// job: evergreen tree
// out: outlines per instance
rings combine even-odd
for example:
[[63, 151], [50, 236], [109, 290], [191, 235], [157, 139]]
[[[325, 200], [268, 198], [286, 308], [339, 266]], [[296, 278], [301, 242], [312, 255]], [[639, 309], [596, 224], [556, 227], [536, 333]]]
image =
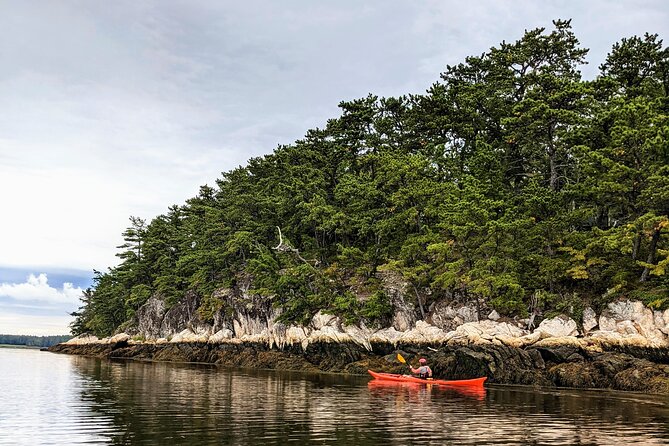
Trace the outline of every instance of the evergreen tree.
[[132, 216], [119, 253], [121, 264], [103, 273], [95, 272], [94, 286], [85, 292], [71, 330], [108, 336], [133, 317], [138, 308], [153, 295], [172, 306], [189, 290], [202, 296], [201, 316], [208, 320], [224, 308], [212, 291], [251, 279], [252, 292], [281, 308], [283, 322], [307, 322], [319, 309], [340, 316], [348, 323], [387, 324], [393, 311], [380, 279], [387, 270], [399, 273], [407, 280], [420, 317], [426, 317], [432, 304], [443, 299], [460, 300], [517, 317], [564, 312], [576, 315], [587, 305], [602, 305], [619, 296], [636, 296], [654, 308], [669, 307], [669, 125], [667, 120], [669, 52], [656, 34], [628, 38], [614, 45], [595, 81], [582, 81], [579, 70], [587, 53], [573, 33], [569, 21], [556, 20], [552, 29], [531, 29], [514, 43], [504, 42], [486, 52], [447, 68], [425, 94], [388, 98], [372, 95], [338, 104], [342, 113], [321, 128], [307, 131], [304, 138], [223, 174], [214, 187], [203, 186], [195, 197], [148, 222]]

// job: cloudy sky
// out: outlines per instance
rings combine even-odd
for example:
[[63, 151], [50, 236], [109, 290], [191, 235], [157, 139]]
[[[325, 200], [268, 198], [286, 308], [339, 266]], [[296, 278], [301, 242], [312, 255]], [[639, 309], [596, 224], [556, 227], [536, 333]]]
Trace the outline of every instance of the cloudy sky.
[[250, 157], [269, 153], [279, 144], [290, 143], [337, 114], [337, 102], [372, 94], [387, 96], [424, 92], [446, 67], [500, 43], [518, 39], [526, 28], [550, 27], [552, 18], [570, 18], [582, 45], [591, 49], [584, 75], [592, 78], [613, 43], [621, 38], [651, 32], [666, 38], [669, 8], [664, 0], [650, 1], [500, 1], [284, 1], [62, 1], [0, 0], [0, 333], [31, 334], [67, 334], [68, 313], [77, 308], [81, 289], [90, 285], [92, 269], [103, 270], [117, 263], [115, 254], [130, 215], [150, 219], [196, 194], [200, 184], [212, 184], [221, 173], [244, 163]]

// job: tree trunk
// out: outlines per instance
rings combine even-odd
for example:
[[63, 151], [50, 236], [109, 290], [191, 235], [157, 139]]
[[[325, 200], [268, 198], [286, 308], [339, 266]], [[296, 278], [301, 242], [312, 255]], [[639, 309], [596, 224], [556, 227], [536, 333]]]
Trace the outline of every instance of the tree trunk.
[[418, 304], [419, 304], [419, 308], [421, 313], [422, 320], [425, 320], [425, 313], [421, 299], [417, 290], [415, 286], [413, 286]]
[[558, 189], [558, 181], [559, 177], [558, 173], [557, 150], [555, 146], [553, 125], [551, 124], [549, 128], [548, 138], [549, 136], [548, 145], [548, 151], [547, 151], [549, 159], [550, 177], [549, 183], [551, 191], [556, 192]]
[[557, 191], [558, 185], [558, 175], [557, 164], [554, 156], [552, 154], [549, 159], [550, 169], [550, 188], [553, 192]]
[[[655, 264], [656, 256], [657, 245], [660, 237], [661, 228], [655, 228], [651, 240], [651, 244], [650, 242], [648, 257], [646, 263], [651, 264]], [[645, 267], [641, 276], [640, 281], [642, 282], [646, 282], [648, 278], [650, 271], [650, 267]]]
[[634, 262], [637, 258], [639, 252], [642, 234], [638, 231], [635, 236], [632, 254], [632, 259]]

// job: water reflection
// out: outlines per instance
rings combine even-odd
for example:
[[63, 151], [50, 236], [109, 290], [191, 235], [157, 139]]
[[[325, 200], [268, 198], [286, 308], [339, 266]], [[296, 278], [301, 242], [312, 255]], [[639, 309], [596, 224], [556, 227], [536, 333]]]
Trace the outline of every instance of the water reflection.
[[82, 404], [80, 400], [81, 392], [91, 381], [74, 373], [71, 358], [43, 353], [32, 349], [0, 349], [0, 445], [75, 444], [109, 444], [108, 433], [117, 429], [109, 415], [91, 412], [87, 404]]
[[82, 377], [96, 380], [101, 386], [88, 387], [81, 397], [97, 403], [91, 409], [107, 415], [114, 406], [113, 420], [123, 434], [114, 437], [114, 442], [153, 442], [157, 437], [178, 443], [279, 444], [290, 441], [329, 442], [364, 444], [405, 444], [409, 442], [436, 442], [508, 444], [610, 444], [618, 442], [648, 444], [665, 444], [668, 438], [669, 409], [665, 400], [657, 397], [609, 392], [553, 391], [520, 387], [479, 390], [405, 384], [400, 385], [354, 377], [251, 371], [220, 370], [215, 367], [148, 363], [94, 361], [84, 358], [73, 358], [73, 362]]
[[[102, 385], [85, 389], [80, 398], [90, 403], [93, 411], [107, 414], [110, 407], [115, 407], [114, 420], [124, 433], [113, 438], [114, 442], [152, 443], [157, 438], [176, 443], [218, 443], [229, 444], [280, 443], [293, 440], [325, 441], [341, 438], [357, 438], [356, 431], [373, 429], [373, 419], [361, 424], [355, 411], [348, 409], [357, 405], [356, 400], [341, 397], [360, 387], [360, 379], [347, 380], [335, 375], [300, 376], [299, 380], [289, 374], [279, 374], [264, 372], [222, 372], [215, 368], [167, 364], [102, 362], [81, 358], [73, 358], [73, 363], [81, 375], [97, 380]], [[370, 444], [378, 440], [370, 437]]]
[[553, 391], [520, 387], [492, 387], [478, 391], [430, 385], [397, 384], [372, 381], [367, 377], [220, 369], [215, 367], [178, 364], [103, 361], [87, 358], [47, 354], [22, 358], [23, 370], [15, 357], [9, 358], [0, 350], [0, 381], [3, 391], [0, 400], [0, 444], [66, 444], [89, 443], [122, 444], [272, 444], [298, 443], [375, 445], [436, 444], [561, 444], [588, 445], [623, 444], [667, 444], [669, 437], [669, 401], [664, 397], [609, 392]]
[[505, 386], [488, 388], [488, 401], [495, 406], [490, 409], [504, 413], [511, 427], [501, 429], [513, 431], [518, 428], [517, 423], [523, 420], [529, 433], [535, 438], [545, 437], [547, 432], [564, 439], [565, 444], [586, 445], [627, 444], [669, 444], [669, 399], [665, 396], [658, 396], [600, 390], [555, 390]]
[[412, 394], [424, 394], [433, 392], [440, 392], [445, 396], [449, 395], [454, 396], [467, 396], [480, 401], [485, 399], [486, 389], [481, 387], [446, 386], [442, 385], [407, 382], [398, 382], [379, 380], [374, 379], [368, 382], [367, 385], [372, 395], [379, 396], [385, 396], [391, 394], [396, 393], [403, 397], [406, 396], [411, 397]]

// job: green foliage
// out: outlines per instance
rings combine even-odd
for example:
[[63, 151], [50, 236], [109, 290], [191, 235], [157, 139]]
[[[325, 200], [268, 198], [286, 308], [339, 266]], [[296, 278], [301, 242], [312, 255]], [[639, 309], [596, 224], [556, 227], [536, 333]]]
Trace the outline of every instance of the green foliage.
[[375, 324], [382, 321], [386, 321], [393, 316], [393, 307], [387, 294], [383, 290], [378, 290], [365, 300], [360, 311], [361, 316], [370, 323]]
[[185, 287], [183, 278], [176, 275], [167, 273], [159, 276], [154, 279], [153, 284], [155, 291], [164, 299], [167, 309], [171, 308], [175, 304], [176, 304], [183, 294], [183, 290]]
[[201, 319], [205, 321], [212, 322], [216, 313], [220, 311], [224, 307], [224, 303], [215, 293], [211, 293], [204, 296], [201, 304], [197, 311]]
[[360, 304], [356, 296], [350, 292], [345, 292], [340, 295], [336, 295], [330, 307], [327, 312], [341, 316], [346, 324], [353, 324], [358, 322], [360, 317], [359, 313], [360, 309]]
[[337, 315], [343, 318], [345, 324], [354, 324], [363, 321], [372, 326], [378, 326], [387, 321], [392, 316], [393, 308], [386, 293], [381, 290], [377, 290], [364, 300], [360, 299], [352, 293], [347, 291], [335, 296], [333, 300], [324, 307], [325, 312]]
[[637, 296], [653, 308], [666, 308], [669, 264], [669, 111], [668, 88], [669, 53], [656, 34], [629, 38], [614, 45], [595, 81], [583, 82], [579, 70], [587, 53], [573, 33], [569, 21], [555, 21], [552, 29], [530, 29], [516, 42], [502, 44], [445, 70], [425, 94], [384, 99], [373, 95], [339, 104], [342, 113], [319, 129], [308, 130], [304, 138], [223, 174], [214, 187], [202, 186], [195, 197], [148, 222], [132, 216], [118, 255], [122, 264], [96, 275], [93, 288], [85, 292], [71, 332], [108, 335], [128, 319], [152, 294], [162, 297], [170, 307], [190, 289], [204, 296], [200, 316], [209, 321], [223, 307], [214, 290], [251, 281], [251, 292], [282, 308], [282, 321], [307, 323], [319, 309], [338, 315], [347, 322], [386, 323], [393, 309], [378, 279], [388, 269], [405, 278], [424, 309], [445, 296], [490, 307], [507, 316], [526, 316], [528, 311], [579, 316], [585, 304], [600, 305], [619, 296]]
[[324, 285], [320, 271], [307, 264], [303, 264], [283, 270], [273, 288], [275, 305], [279, 305], [283, 310], [280, 320], [287, 322], [296, 322], [304, 324], [308, 323], [318, 310], [325, 307], [328, 298], [329, 291]]
[[583, 314], [585, 307], [584, 301], [575, 293], [556, 294], [538, 291], [537, 293], [541, 306], [546, 309], [544, 316], [549, 318], [564, 314], [570, 316], [576, 320], [582, 320]]
[[631, 292], [630, 297], [634, 299], [637, 299], [643, 302], [650, 308], [654, 310], [666, 310], [669, 306], [669, 284], [666, 280], [663, 286], [647, 289], [638, 289]]
[[522, 317], [527, 316], [527, 306], [524, 301], [525, 291], [514, 279], [503, 275], [498, 275], [485, 284], [483, 295], [490, 301], [490, 305], [502, 315], [518, 315]]
[[129, 318], [133, 316], [136, 310], [141, 306], [150, 298], [152, 293], [152, 289], [150, 286], [143, 284], [139, 284], [131, 288], [130, 294], [126, 300], [125, 305], [127, 309], [127, 315]]

